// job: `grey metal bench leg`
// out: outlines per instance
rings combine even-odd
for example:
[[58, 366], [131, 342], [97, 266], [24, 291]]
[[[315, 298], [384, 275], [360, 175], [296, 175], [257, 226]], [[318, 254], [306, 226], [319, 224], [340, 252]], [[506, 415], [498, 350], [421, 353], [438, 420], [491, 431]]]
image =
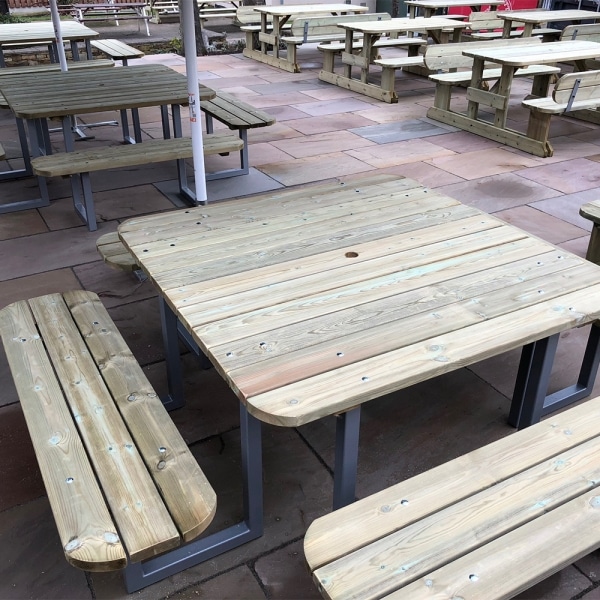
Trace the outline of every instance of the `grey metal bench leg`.
[[160, 556], [141, 563], [130, 564], [124, 571], [125, 584], [128, 592], [132, 593], [146, 586], [226, 552], [261, 536], [263, 532], [263, 498], [261, 432], [261, 423], [247, 412], [245, 406], [240, 403], [240, 421], [243, 487], [244, 520], [221, 531], [192, 542]]
[[0, 172], [0, 181], [4, 180], [15, 179], [32, 175], [31, 160], [27, 137], [23, 120], [19, 118], [15, 117], [20, 146], [24, 163], [24, 168], [22, 169], [9, 170]]
[[592, 391], [600, 362], [600, 324], [594, 322], [591, 327], [578, 378], [576, 383], [554, 393], [547, 395], [548, 384], [558, 341], [558, 334], [524, 347], [509, 416], [509, 423], [519, 429], [526, 427], [539, 421], [542, 416], [588, 396]]
[[357, 473], [360, 423], [360, 406], [351, 410], [336, 416], [336, 440], [334, 474], [333, 511], [354, 502], [356, 498], [355, 494]]
[[165, 347], [165, 354], [167, 374], [167, 380], [169, 392], [167, 398], [163, 398], [162, 401], [168, 411], [184, 406], [183, 387], [183, 382], [179, 349], [178, 320], [175, 314], [166, 303], [163, 297], [159, 295], [159, 307], [163, 340]]
[[[3, 214], [18, 211], [49, 206], [50, 202], [46, 179], [38, 176], [37, 179], [40, 192], [40, 197], [35, 199], [26, 199], [0, 205], [0, 214]], [[27, 128], [29, 132], [29, 138], [31, 142], [31, 152], [34, 157], [39, 156], [43, 153], [48, 146], [44, 146], [44, 140], [48, 137], [44, 135], [44, 128], [38, 121], [27, 121]], [[20, 177], [27, 174], [27, 169], [31, 170], [29, 150], [27, 150], [27, 142], [23, 125], [18, 119], [17, 124], [19, 131], [19, 135], [23, 134], [21, 141], [24, 148], [23, 152], [27, 155], [26, 164], [26, 168], [18, 172]], [[12, 178], [7, 175], [6, 179]], [[0, 176], [0, 180], [4, 178]]]

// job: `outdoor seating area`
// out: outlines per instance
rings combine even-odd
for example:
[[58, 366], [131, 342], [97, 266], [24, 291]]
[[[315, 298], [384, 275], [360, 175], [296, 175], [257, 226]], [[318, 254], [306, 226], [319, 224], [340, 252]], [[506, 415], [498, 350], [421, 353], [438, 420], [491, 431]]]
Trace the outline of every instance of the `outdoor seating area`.
[[[492, 0], [493, 23], [451, 11], [468, 0], [408, 0], [409, 16], [395, 19], [358, 3], [244, 6], [197, 1], [205, 24], [237, 18], [245, 51], [192, 57], [150, 50], [146, 39], [177, 37], [180, 23], [114, 18], [85, 23], [65, 20], [66, 68], [50, 22], [0, 24], [0, 380], [0, 450], [7, 457], [0, 468], [0, 598], [182, 598], [287, 600], [413, 598], [594, 600], [600, 588], [599, 482], [600, 334], [600, 43], [596, 13], [579, 9], [508, 11]], [[15, 66], [13, 57], [30, 46], [49, 58], [42, 64]], [[198, 94], [188, 93], [189, 64], [196, 66]], [[175, 12], [171, 2], [155, 3], [167, 15]], [[469, 5], [480, 16], [487, 5]]]

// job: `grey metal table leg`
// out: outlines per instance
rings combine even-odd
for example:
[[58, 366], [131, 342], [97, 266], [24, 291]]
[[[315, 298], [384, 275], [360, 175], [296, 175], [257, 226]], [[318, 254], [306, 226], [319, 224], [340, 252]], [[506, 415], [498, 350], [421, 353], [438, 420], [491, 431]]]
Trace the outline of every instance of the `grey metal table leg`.
[[540, 420], [558, 341], [559, 333], [547, 338], [534, 342], [523, 347], [522, 353], [513, 396], [508, 422], [519, 429], [526, 427]]
[[333, 511], [354, 502], [356, 498], [355, 494], [357, 473], [359, 440], [360, 420], [361, 406], [336, 416], [336, 442], [334, 472]]
[[22, 119], [15, 117], [15, 118], [22, 156], [24, 163], [24, 168], [22, 169], [9, 170], [0, 172], [0, 181], [16, 179], [32, 175], [30, 152], [24, 123]]
[[162, 296], [159, 295], [159, 306], [163, 339], [165, 347], [165, 353], [168, 385], [169, 393], [167, 398], [163, 398], [162, 401], [167, 410], [171, 410], [182, 407], [184, 405], [182, 372], [179, 351], [178, 320], [176, 316], [166, 303]]
[[128, 565], [124, 572], [125, 583], [129, 594], [183, 570], [192, 567], [261, 536], [263, 532], [263, 504], [261, 426], [260, 421], [250, 415], [244, 406], [240, 403], [240, 418], [244, 513], [244, 521], [223, 530], [199, 539], [167, 553], [143, 562]]
[[600, 325], [596, 321], [591, 327], [579, 375], [576, 383], [554, 393], [547, 395], [548, 384], [558, 341], [558, 334], [524, 347], [509, 416], [509, 423], [520, 429], [538, 422], [542, 416], [588, 396], [592, 391], [600, 362]]

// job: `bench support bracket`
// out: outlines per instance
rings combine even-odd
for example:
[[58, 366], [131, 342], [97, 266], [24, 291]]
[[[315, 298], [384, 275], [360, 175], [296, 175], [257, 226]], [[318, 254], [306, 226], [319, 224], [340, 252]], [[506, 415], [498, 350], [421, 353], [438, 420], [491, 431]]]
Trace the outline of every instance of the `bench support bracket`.
[[240, 403], [240, 418], [244, 516], [243, 521], [206, 537], [192, 542], [162, 555], [140, 563], [129, 564], [124, 571], [125, 582], [128, 593], [132, 593], [140, 589], [212, 558], [261, 536], [263, 532], [263, 499], [262, 474], [261, 422], [248, 413], [244, 405]]
[[351, 410], [336, 416], [336, 440], [334, 474], [333, 511], [354, 502], [356, 498], [355, 493], [357, 474], [360, 420], [361, 410], [359, 406]]
[[592, 390], [600, 362], [600, 325], [595, 322], [591, 327], [577, 383], [551, 394], [547, 394], [548, 385], [560, 334], [526, 345], [523, 349], [508, 421], [512, 425], [520, 429], [536, 423], [545, 415], [588, 396]]

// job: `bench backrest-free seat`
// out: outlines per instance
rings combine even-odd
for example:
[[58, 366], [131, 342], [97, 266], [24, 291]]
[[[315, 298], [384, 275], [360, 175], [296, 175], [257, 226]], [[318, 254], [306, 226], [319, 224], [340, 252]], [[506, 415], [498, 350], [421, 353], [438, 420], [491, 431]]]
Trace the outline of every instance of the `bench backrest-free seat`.
[[210, 524], [216, 509], [215, 493], [97, 295], [89, 291], [76, 290], [16, 302], [0, 310], [0, 333], [30, 434], [67, 561], [74, 566], [89, 571], [108, 571], [124, 568], [128, 562], [140, 562], [196, 538]]
[[492, 600], [512, 597], [600, 547], [600, 401], [598, 397], [446, 463], [317, 519], [307, 529], [304, 544], [305, 555], [315, 582], [324, 598], [335, 600], [354, 598], [365, 600], [385, 598], [419, 600], [435, 598], [460, 598], [466, 600]]

